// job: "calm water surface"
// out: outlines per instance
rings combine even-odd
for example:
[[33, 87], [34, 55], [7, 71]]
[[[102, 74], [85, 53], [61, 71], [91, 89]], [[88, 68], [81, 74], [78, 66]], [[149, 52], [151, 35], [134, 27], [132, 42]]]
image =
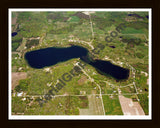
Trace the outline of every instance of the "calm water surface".
[[74, 46], [70, 47], [64, 48], [59, 48], [53, 47], [37, 50], [28, 52], [25, 54], [25, 58], [30, 66], [33, 68], [37, 68], [38, 69], [54, 65], [60, 62], [63, 62], [69, 60], [73, 58], [81, 58], [81, 59], [82, 60], [91, 65], [99, 72], [107, 76], [111, 76], [118, 80], [125, 79], [127, 79], [129, 76], [129, 70], [118, 66], [111, 63], [107, 61], [98, 60], [90, 61], [86, 61], [82, 59], [84, 57], [85, 57], [88, 55], [89, 51], [85, 48], [78, 46]]

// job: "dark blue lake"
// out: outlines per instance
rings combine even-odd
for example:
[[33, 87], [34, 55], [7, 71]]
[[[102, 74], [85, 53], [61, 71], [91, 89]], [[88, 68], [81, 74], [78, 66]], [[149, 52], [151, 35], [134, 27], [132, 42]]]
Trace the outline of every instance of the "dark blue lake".
[[149, 19], [149, 16], [147, 14], [146, 18]]
[[71, 46], [73, 47], [61, 48], [57, 48], [53, 47], [37, 50], [29, 52], [28, 51], [25, 55], [25, 58], [28, 62], [31, 67], [36, 68], [42, 68], [48, 66], [54, 65], [60, 62], [63, 62], [73, 58], [78, 58], [84, 56], [86, 56], [88, 54], [88, 50], [84, 48], [77, 46]]
[[111, 76], [117, 79], [117, 80], [126, 79], [129, 77], [129, 70], [113, 64], [111, 62], [107, 61], [99, 60], [95, 60], [95, 61], [88, 63], [91, 65], [96, 68], [99, 73], [107, 76]]
[[[88, 50], [82, 47], [78, 46], [73, 46], [71, 47], [63, 48], [59, 48], [53, 47], [37, 50], [28, 52], [25, 54], [25, 58], [30, 66], [33, 68], [37, 68], [38, 69], [54, 65], [60, 62], [63, 62], [69, 60], [73, 58], [81, 58], [81, 60], [84, 61], [89, 64], [96, 68], [97, 70], [98, 71], [107, 76], [109, 75], [110, 76], [114, 77], [114, 78], [119, 80], [122, 79], [127, 79], [129, 75], [129, 70], [118, 66], [114, 65], [111, 63], [107, 61], [96, 60], [94, 61], [86, 61], [82, 59], [84, 57], [86, 58], [89, 52], [88, 51]], [[88, 58], [89, 60], [91, 59], [89, 58]]]
[[12, 34], [12, 38], [13, 37], [17, 35], [17, 32], [13, 32]]

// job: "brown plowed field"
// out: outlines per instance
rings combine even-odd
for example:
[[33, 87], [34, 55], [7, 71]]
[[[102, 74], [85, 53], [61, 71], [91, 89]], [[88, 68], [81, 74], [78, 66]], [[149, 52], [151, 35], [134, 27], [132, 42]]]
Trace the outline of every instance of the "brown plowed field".
[[125, 96], [119, 95], [119, 99], [124, 116], [125, 115], [145, 115], [145, 114], [142, 108], [138, 102], [133, 102], [132, 99], [124, 97]]
[[27, 76], [26, 72], [12, 72], [12, 90], [19, 84], [19, 80], [24, 79], [28, 78], [27, 77]]

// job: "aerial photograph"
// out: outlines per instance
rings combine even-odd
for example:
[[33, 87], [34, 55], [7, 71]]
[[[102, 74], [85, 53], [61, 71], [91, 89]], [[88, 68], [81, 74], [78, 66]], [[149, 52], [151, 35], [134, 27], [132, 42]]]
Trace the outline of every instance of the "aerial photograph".
[[113, 116], [125, 117], [126, 116], [145, 116], [149, 115], [149, 101], [150, 97], [149, 58], [149, 17], [150, 19], [149, 11], [100, 11], [74, 10], [70, 11], [66, 9], [54, 11], [50, 10], [34, 11], [27, 11], [22, 9], [17, 11], [11, 11], [10, 20], [11, 18], [10, 27], [11, 28], [10, 35], [11, 39], [9, 44], [11, 48], [10, 51], [10, 75], [11, 79], [10, 84], [10, 111], [12, 116], [19, 116], [23, 117], [28, 116], [66, 116], [67, 119], [70, 116], [95, 116], [102, 116], [106, 117]]

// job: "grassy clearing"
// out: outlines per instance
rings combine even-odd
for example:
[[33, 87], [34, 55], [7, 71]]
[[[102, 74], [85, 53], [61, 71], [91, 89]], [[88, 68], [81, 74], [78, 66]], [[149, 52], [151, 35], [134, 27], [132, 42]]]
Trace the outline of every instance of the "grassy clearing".
[[125, 28], [124, 31], [123, 29], [121, 33], [124, 34], [136, 34], [134, 33], [138, 34], [136, 33], [143, 34], [144, 33], [143, 30], [139, 29], [141, 30], [137, 29], [136, 29], [129, 27]]
[[18, 36], [12, 37], [12, 51], [16, 51], [17, 48], [21, 45], [23, 38], [21, 36], [17, 35]]
[[130, 85], [132, 86], [123, 87], [121, 88], [122, 94], [125, 93], [136, 93], [134, 85]]
[[145, 77], [147, 76], [140, 74], [142, 73], [137, 73], [136, 75], [136, 79], [135, 80], [137, 88], [143, 92], [146, 92], [144, 93], [148, 92], [148, 86], [147, 81], [148, 77]]
[[150, 114], [149, 113], [149, 100], [147, 92], [146, 94], [138, 94], [138, 98], [140, 99], [140, 103], [146, 115]]
[[16, 12], [12, 12], [12, 18], [15, 18], [16, 16]]
[[[27, 71], [26, 67], [27, 67], [26, 61], [22, 58], [20, 58], [18, 54], [12, 54], [12, 71], [15, 72], [26, 72]], [[20, 71], [19, 68], [22, 68]]]
[[68, 11], [66, 12], [68, 15], [72, 15], [76, 13], [75, 11]]
[[21, 45], [17, 48], [17, 51], [21, 51], [25, 49], [26, 41], [27, 41], [26, 38], [23, 38]]
[[71, 22], [79, 22], [80, 20], [80, 18], [76, 16], [72, 16], [69, 18], [72, 18], [68, 21]]
[[72, 33], [70, 33], [76, 37], [73, 39], [78, 38], [80, 40], [86, 41], [90, 41], [92, 38], [92, 34], [90, 26], [89, 21], [84, 21], [82, 25], [80, 26], [75, 27], [74, 31]]
[[33, 45], [34, 47], [37, 46], [39, 43], [39, 39], [33, 39], [31, 40], [27, 40], [26, 45], [26, 46], [28, 49], [32, 47]]
[[49, 88], [47, 85], [47, 83], [51, 83], [52, 81], [52, 75], [50, 73], [46, 73], [46, 72], [40, 69], [41, 70], [32, 71], [28, 72], [28, 75], [30, 79], [29, 78], [28, 93], [30, 95], [42, 95], [46, 94], [46, 93]]
[[136, 99], [138, 97], [135, 95], [122, 95], [127, 98]]
[[110, 96], [104, 96], [103, 94], [103, 99], [105, 111], [106, 116], [107, 115], [123, 115], [123, 112], [122, 112], [118, 97], [119, 96], [113, 96], [111, 99]]
[[12, 97], [12, 113], [16, 113], [14, 114], [20, 113], [24, 113], [26, 108], [26, 103], [22, 101], [22, 98], [18, 97]]
[[28, 93], [31, 95], [37, 94], [42, 95], [46, 94], [50, 88], [47, 86], [47, 82], [49, 84], [55, 85], [58, 79], [62, 77], [63, 74], [70, 71], [73, 67], [73, 65], [68, 63], [72, 62], [71, 61], [70, 59], [69, 61], [62, 63], [64, 64], [60, 63], [58, 64], [53, 67], [54, 66], [50, 67], [49, 68], [50, 71], [48, 72], [45, 71], [45, 68], [41, 69], [34, 70], [33, 68], [30, 72], [28, 72], [29, 77], [31, 78], [30, 80], [30, 84], [28, 89]]
[[41, 13], [37, 12], [38, 13], [26, 12], [19, 12], [19, 13], [17, 21], [20, 25], [19, 30], [20, 28], [19, 34], [23, 36], [24, 37], [36, 37], [41, 36], [41, 35], [43, 31], [44, 26], [48, 25], [47, 24], [47, 20], [46, 15], [45, 13]]

